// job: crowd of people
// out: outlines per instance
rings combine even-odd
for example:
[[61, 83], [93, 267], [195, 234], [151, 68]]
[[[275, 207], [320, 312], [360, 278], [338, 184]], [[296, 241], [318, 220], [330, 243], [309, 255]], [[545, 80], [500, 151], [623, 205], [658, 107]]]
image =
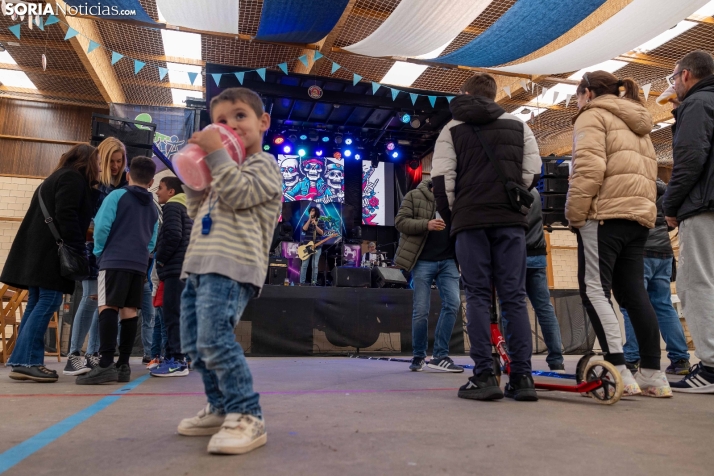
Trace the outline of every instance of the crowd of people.
[[[10, 379], [56, 383], [59, 374], [45, 367], [43, 336], [64, 295], [73, 293], [75, 282], [57, 253], [63, 246], [88, 255], [88, 272], [82, 281], [82, 298], [75, 317], [65, 374], [77, 376], [76, 384], [89, 385], [131, 381], [129, 361], [137, 335], [141, 309], [144, 362], [156, 378], [188, 375], [188, 360], [202, 378], [208, 403], [196, 416], [179, 422], [178, 433], [189, 436], [211, 435], [208, 452], [241, 454], [267, 442], [263, 414], [241, 346], [235, 340], [234, 329], [250, 299], [258, 296], [265, 280], [269, 248], [281, 207], [282, 175], [274, 157], [262, 149], [262, 139], [271, 124], [260, 97], [246, 88], [232, 88], [211, 99], [211, 121], [231, 127], [245, 143], [246, 159], [238, 165], [224, 148], [219, 133], [210, 129], [194, 133], [189, 142], [202, 148], [213, 179], [208, 189], [199, 192], [183, 187], [178, 177], [162, 177], [156, 195], [161, 211], [149, 191], [157, 168], [150, 157], [134, 157], [128, 165], [124, 144], [110, 137], [96, 148], [81, 143], [62, 155], [55, 171], [38, 187], [11, 248], [0, 281], [30, 291], [14, 351], [9, 359]], [[606, 359], [620, 371], [627, 395], [671, 397], [673, 391], [714, 394], [714, 246], [714, 58], [697, 50], [679, 61], [670, 79], [674, 89], [674, 168], [668, 184], [658, 178], [657, 158], [651, 141], [652, 117], [641, 100], [637, 83], [600, 70], [584, 74], [578, 86], [571, 176], [565, 212], [571, 231], [577, 235], [579, 291]], [[525, 297], [532, 303], [548, 349], [547, 363], [552, 372], [564, 372], [560, 331], [548, 290], [542, 212], [536, 187], [542, 160], [531, 128], [495, 103], [497, 87], [493, 76], [476, 72], [450, 104], [454, 119], [444, 127], [435, 145], [432, 176], [406, 195], [395, 220], [400, 239], [395, 264], [411, 273], [413, 293], [413, 357], [409, 370], [465, 371], [449, 357], [449, 343], [460, 304], [459, 282], [463, 283], [473, 374], [457, 393], [460, 398], [538, 401], [531, 372], [532, 339]], [[511, 364], [510, 379], [502, 391], [494, 373], [489, 326], [493, 287], [497, 291]], [[678, 227], [680, 243], [677, 288], [700, 362], [691, 368], [683, 331], [672, 305], [669, 281], [676, 266], [668, 231]], [[431, 358], [427, 361], [427, 326], [431, 289], [435, 281], [442, 303]], [[302, 229], [315, 240], [323, 234], [315, 207]], [[625, 346], [610, 295], [615, 297], [625, 319]], [[670, 365], [661, 371], [659, 333], [665, 338]], [[685, 375], [681, 381], [669, 383], [665, 373]], [[56, 241], [50, 229], [55, 223], [62, 241]], [[89, 339], [84, 358], [80, 353], [87, 335]]]

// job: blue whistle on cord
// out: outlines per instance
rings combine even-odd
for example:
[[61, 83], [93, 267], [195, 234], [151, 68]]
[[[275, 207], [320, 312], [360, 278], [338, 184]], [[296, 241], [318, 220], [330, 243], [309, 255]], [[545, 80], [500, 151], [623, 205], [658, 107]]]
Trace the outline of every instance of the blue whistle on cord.
[[208, 235], [210, 232], [212, 225], [212, 220], [210, 216], [210, 214], [206, 214], [203, 218], [202, 221], [202, 229], [201, 233], [204, 235]]

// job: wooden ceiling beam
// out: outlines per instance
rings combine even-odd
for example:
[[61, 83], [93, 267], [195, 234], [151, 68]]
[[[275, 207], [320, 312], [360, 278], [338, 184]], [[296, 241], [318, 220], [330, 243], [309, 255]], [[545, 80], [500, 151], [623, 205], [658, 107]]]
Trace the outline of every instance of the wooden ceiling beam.
[[[13, 35], [0, 34], [0, 42], [5, 44], [12, 43], [16, 43], [20, 45], [20, 47], [33, 47], [50, 48], [56, 50], [73, 51], [72, 46], [63, 41], [49, 41], [23, 37], [20, 41]], [[12, 49], [13, 45], [7, 45]]]

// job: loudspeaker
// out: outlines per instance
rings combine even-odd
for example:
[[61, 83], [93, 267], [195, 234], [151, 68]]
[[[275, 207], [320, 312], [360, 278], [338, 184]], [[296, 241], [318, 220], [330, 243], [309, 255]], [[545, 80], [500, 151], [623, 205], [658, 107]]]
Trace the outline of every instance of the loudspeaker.
[[374, 267], [371, 271], [372, 287], [379, 288], [407, 288], [408, 286], [406, 279], [399, 268], [378, 267]]
[[284, 285], [285, 281], [287, 277], [288, 267], [288, 260], [284, 258], [271, 257], [270, 259], [268, 271], [266, 278], [265, 284], [276, 285]]
[[338, 266], [332, 269], [333, 286], [340, 287], [364, 287], [369, 288], [371, 283], [370, 270], [366, 268], [360, 268], [345, 266]]

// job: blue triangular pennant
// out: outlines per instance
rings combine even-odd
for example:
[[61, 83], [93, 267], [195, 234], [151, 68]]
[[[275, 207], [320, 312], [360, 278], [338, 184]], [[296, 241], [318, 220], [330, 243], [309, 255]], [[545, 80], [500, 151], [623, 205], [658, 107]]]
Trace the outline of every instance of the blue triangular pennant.
[[362, 76], [353, 73], [353, 86], [354, 86], [359, 82], [362, 80]]
[[432, 107], [435, 107], [436, 96], [428, 96], [429, 101]]
[[20, 39], [21, 24], [17, 24], [7, 28], [15, 35], [17, 39]]
[[44, 21], [42, 17], [38, 15], [37, 19], [36, 24], [40, 30], [44, 31]]
[[338, 64], [334, 62], [332, 63], [331, 74], [333, 74], [338, 70], [339, 70], [341, 66]]
[[288, 66], [286, 62], [285, 62], [278, 64], [278, 67], [285, 73], [283, 74], [288, 74]]
[[265, 81], [266, 68], [260, 68], [256, 70], [256, 71], [263, 81]]
[[236, 72], [238, 73], [234, 73], [237, 79], [241, 85], [243, 84], [244, 74], [246, 73], [242, 72]]
[[64, 38], [65, 41], [70, 39], [73, 38], [79, 34], [78, 31], [70, 27], [69, 27]]
[[309, 62], [307, 56], [308, 55], [303, 55], [298, 58], [298, 59], [303, 63], [305, 67], [307, 67], [309, 66]]
[[117, 52], [112, 51], [112, 55], [111, 64], [113, 65], [123, 58], [123, 55]]
[[398, 95], [400, 91], [392, 88], [391, 90], [392, 100], [394, 101]]
[[88, 46], [87, 51], [88, 55], [90, 53], [100, 46], [98, 43], [92, 40], [89, 41], [89, 46]]
[[411, 101], [414, 106], [416, 100], [419, 95], [415, 93], [410, 93]]
[[323, 57], [324, 55], [319, 52], [320, 51], [315, 51], [314, 56], [314, 61], [316, 61]]
[[376, 94], [377, 90], [382, 86], [380, 84], [375, 82], [371, 82], [372, 85], [373, 95]]
[[160, 76], [160, 80], [163, 80], [167, 73], [168, 73], [168, 69], [167, 68], [159, 67], [158, 68]]
[[447, 96], [446, 98], [449, 103], [451, 102], [451, 100], [456, 96]]
[[134, 62], [134, 74], [136, 75], [145, 65], [145, 63], [141, 61], [135, 59]]
[[198, 73], [196, 72], [189, 72], [187, 73], [191, 84], [193, 85], [198, 75]]
[[220, 83], [222, 76], [222, 74], [220, 73], [213, 73], [212, 76], [216, 85], [220, 87]]
[[49, 26], [59, 22], [59, 19], [54, 15], [50, 15], [45, 22], [45, 26]]

